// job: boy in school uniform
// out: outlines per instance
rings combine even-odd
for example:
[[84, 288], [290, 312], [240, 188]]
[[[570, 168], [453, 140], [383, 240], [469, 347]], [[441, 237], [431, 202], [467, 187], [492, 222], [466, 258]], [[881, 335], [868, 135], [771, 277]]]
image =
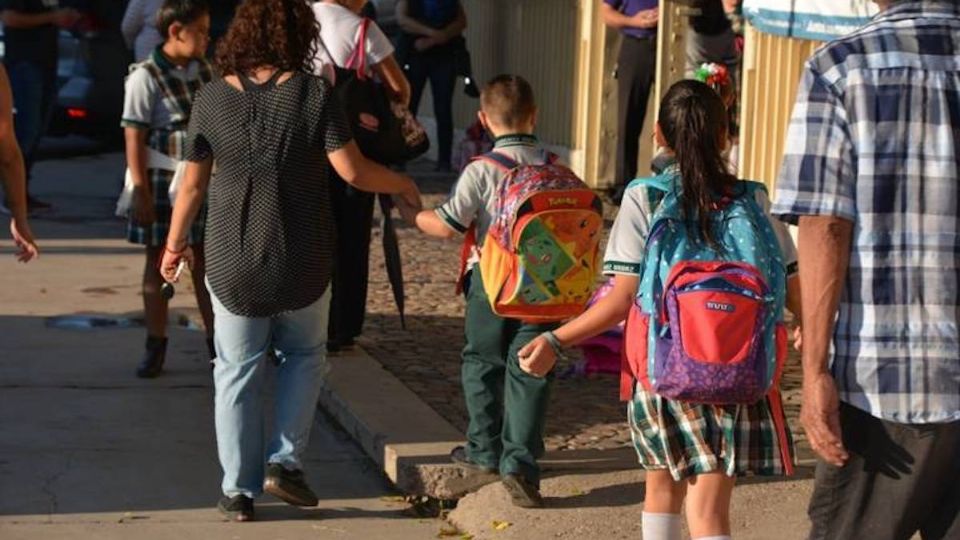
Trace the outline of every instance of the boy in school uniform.
[[[476, 249], [463, 278], [466, 295], [465, 333], [466, 343], [462, 356], [462, 382], [469, 418], [466, 446], [456, 447], [450, 455], [454, 462], [479, 475], [499, 473], [504, 486], [517, 506], [535, 508], [543, 505], [539, 490], [540, 470], [537, 461], [544, 452], [543, 434], [552, 376], [534, 377], [520, 370], [517, 352], [540, 334], [555, 328], [557, 324], [531, 324], [498, 316], [493, 311], [482, 285]], [[518, 165], [540, 165], [547, 161], [549, 154], [533, 135], [538, 115], [533, 92], [528, 82], [518, 76], [502, 75], [490, 81], [481, 92], [479, 120], [495, 139], [494, 150], [499, 160]], [[448, 238], [470, 232], [481, 247], [493, 217], [497, 186], [507, 173], [507, 168], [491, 159], [479, 158], [465, 168], [448, 201], [434, 210], [400, 209], [406, 219], [430, 236]]]
[[[165, 0], [156, 16], [158, 30], [165, 39], [146, 60], [136, 65], [126, 80], [124, 109], [121, 123], [125, 134], [127, 164], [134, 188], [128, 226], [128, 242], [145, 246], [146, 257], [143, 278], [143, 293], [147, 334], [145, 354], [135, 372], [140, 378], [154, 378], [162, 373], [167, 345], [166, 333], [168, 300], [161, 293], [162, 278], [159, 271], [174, 201], [170, 197], [170, 186], [176, 174], [176, 164], [183, 160], [192, 104], [197, 91], [213, 77], [212, 66], [203, 58], [209, 42], [210, 14], [206, 0]], [[192, 227], [189, 242], [196, 256], [191, 272], [197, 300], [204, 322], [211, 359], [214, 355], [212, 343], [213, 320], [212, 307], [204, 281], [203, 222], [201, 218]]]

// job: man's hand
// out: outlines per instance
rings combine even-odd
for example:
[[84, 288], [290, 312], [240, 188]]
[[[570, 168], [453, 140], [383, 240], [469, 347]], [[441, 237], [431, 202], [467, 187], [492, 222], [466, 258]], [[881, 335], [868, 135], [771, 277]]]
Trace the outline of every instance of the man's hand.
[[80, 12], [74, 9], [68, 8], [55, 10], [52, 15], [54, 24], [62, 28], [69, 28], [75, 25], [80, 20], [81, 16]]
[[420, 52], [428, 50], [440, 44], [440, 41], [435, 37], [422, 37], [415, 40], [414, 45], [415, 49]]
[[799, 325], [794, 328], [793, 335], [794, 347], [797, 352], [802, 352], [803, 348], [802, 333], [802, 329]]
[[39, 250], [35, 242], [32, 231], [26, 219], [19, 220], [15, 219], [11, 219], [10, 226], [10, 231], [13, 239], [19, 251], [16, 255], [19, 262], [26, 263], [38, 257], [39, 257]]
[[544, 337], [539, 336], [524, 347], [518, 353], [520, 366], [523, 371], [535, 377], [541, 378], [546, 376], [556, 365], [557, 359], [555, 352], [549, 342]]
[[841, 430], [839, 416], [839, 399], [835, 381], [829, 373], [821, 372], [809, 376], [805, 375], [803, 382], [800, 421], [806, 433], [812, 448], [821, 458], [832, 465], [839, 467], [844, 465], [849, 456], [842, 442]]
[[630, 27], [648, 29], [656, 28], [659, 22], [659, 7], [646, 10], [642, 10], [631, 17]]
[[133, 191], [133, 205], [132, 209], [134, 222], [141, 226], [147, 226], [153, 224], [156, 219], [155, 209], [152, 195], [148, 189], [144, 187], [135, 187]]

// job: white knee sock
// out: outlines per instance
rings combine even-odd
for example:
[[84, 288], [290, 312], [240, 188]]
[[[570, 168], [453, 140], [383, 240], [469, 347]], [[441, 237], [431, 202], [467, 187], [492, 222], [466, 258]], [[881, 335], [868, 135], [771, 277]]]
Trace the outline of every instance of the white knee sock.
[[695, 539], [696, 540], [731, 540], [732, 537], [729, 535], [721, 535], [717, 536], [702, 537]]
[[643, 540], [681, 540], [681, 519], [679, 514], [670, 514], [652, 513], [642, 512], [642, 536]]

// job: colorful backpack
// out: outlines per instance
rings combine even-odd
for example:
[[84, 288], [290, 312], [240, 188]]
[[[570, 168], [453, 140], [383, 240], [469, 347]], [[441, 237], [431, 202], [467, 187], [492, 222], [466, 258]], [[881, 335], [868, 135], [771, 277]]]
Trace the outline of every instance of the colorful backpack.
[[[592, 295], [599, 264], [599, 243], [603, 227], [602, 202], [571, 170], [555, 163], [557, 157], [547, 152], [544, 165], [521, 165], [501, 153], [492, 152], [476, 158], [496, 165], [506, 173], [497, 188], [493, 220], [480, 253], [479, 271], [493, 311], [499, 316], [531, 322], [551, 322], [564, 320], [579, 315]], [[461, 270], [466, 269], [466, 263], [476, 244], [475, 229], [470, 229], [462, 251]]]
[[669, 172], [656, 178], [639, 180], [633, 184], [665, 193], [651, 220], [639, 290], [627, 323], [626, 356], [628, 369], [621, 392], [629, 399], [634, 379], [655, 393], [680, 401], [716, 404], [753, 404], [777, 388], [786, 352], [786, 331], [783, 320], [786, 291], [786, 274], [778, 239], [754, 195], [765, 186], [754, 182], [739, 182], [736, 193], [719, 199], [711, 217], [718, 246], [716, 250], [692, 233], [693, 225], [683, 219], [679, 188], [674, 186], [675, 173]]
[[675, 168], [655, 178], [637, 180], [632, 184], [665, 193], [652, 217], [637, 297], [627, 319], [620, 398], [630, 400], [636, 380], [648, 390], [671, 399], [700, 404], [753, 404], [768, 398], [788, 475], [792, 471], [779, 385], [787, 352], [787, 333], [783, 319], [786, 297], [786, 271], [779, 243], [770, 223], [756, 200], [756, 192], [766, 188], [757, 182], [740, 181], [734, 192], [718, 200], [711, 219], [718, 250], [691, 233], [696, 225], [684, 220]]

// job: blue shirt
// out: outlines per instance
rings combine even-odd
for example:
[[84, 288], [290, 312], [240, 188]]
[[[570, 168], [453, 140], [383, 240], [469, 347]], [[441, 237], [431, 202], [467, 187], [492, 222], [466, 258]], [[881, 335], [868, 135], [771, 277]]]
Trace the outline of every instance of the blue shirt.
[[437, 28], [443, 28], [449, 25], [456, 19], [460, 5], [459, 0], [421, 0], [422, 4], [422, 20], [432, 27]]
[[[626, 16], [632, 16], [641, 11], [657, 8], [659, 4], [659, 0], [603, 0], [606, 4]], [[650, 38], [655, 37], [657, 32], [656, 28], [647, 29], [641, 28], [624, 27], [621, 31], [624, 35], [639, 38]]]
[[854, 222], [852, 250], [832, 343], [831, 368], [843, 401], [882, 419], [903, 423], [940, 423], [960, 420], [960, 177], [960, 8], [954, 2], [913, 0], [896, 3], [857, 32], [829, 43], [807, 62], [788, 133], [787, 148], [773, 212], [793, 223], [802, 215], [837, 216]]

